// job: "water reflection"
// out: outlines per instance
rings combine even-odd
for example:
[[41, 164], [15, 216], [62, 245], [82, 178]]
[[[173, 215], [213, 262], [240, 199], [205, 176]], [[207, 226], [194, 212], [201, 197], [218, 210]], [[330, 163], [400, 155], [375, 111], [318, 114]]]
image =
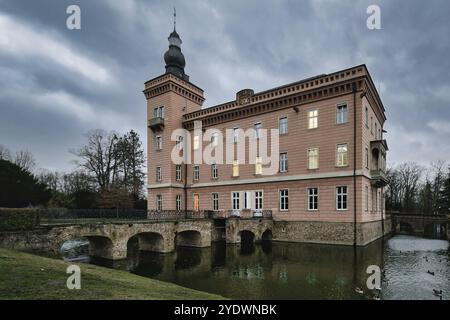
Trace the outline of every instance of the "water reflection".
[[[436, 293], [442, 290], [442, 299], [450, 299], [450, 263], [448, 241], [432, 240], [409, 236], [400, 235], [387, 240], [379, 240], [363, 248], [342, 246], [290, 243], [281, 243], [264, 241], [260, 244], [246, 242], [236, 245], [227, 245], [223, 243], [214, 243], [211, 248], [195, 248], [179, 247], [174, 253], [162, 254], [139, 251], [137, 243], [130, 242], [128, 248], [128, 259], [114, 266], [117, 268], [126, 269], [136, 274], [178, 284], [183, 286], [217, 294], [234, 299], [372, 299], [379, 295], [383, 299], [441, 299]], [[367, 290], [366, 283], [368, 275], [366, 271], [369, 265], [378, 265], [382, 270], [382, 288], [381, 292]], [[355, 291], [358, 287], [363, 289], [362, 294]]]

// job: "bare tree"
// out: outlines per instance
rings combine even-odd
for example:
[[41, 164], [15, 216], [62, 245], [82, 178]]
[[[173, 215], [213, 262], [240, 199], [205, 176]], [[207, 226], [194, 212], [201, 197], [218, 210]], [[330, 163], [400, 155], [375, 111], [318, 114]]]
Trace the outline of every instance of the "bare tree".
[[417, 200], [419, 188], [419, 183], [423, 170], [423, 168], [414, 162], [402, 163], [398, 168], [398, 172], [400, 176], [401, 185], [402, 203], [402, 207], [405, 212], [413, 212], [416, 208]]
[[11, 161], [11, 155], [10, 150], [6, 147], [2, 145], [0, 145], [0, 160], [4, 160]]
[[31, 172], [35, 167], [36, 166], [36, 162], [32, 153], [27, 150], [19, 150], [21, 151], [17, 151], [14, 159], [14, 163], [24, 170]]
[[107, 133], [106, 131], [97, 129], [90, 131], [86, 135], [88, 140], [87, 144], [76, 150], [72, 150], [71, 152], [82, 159], [82, 161], [77, 163], [94, 176], [98, 185], [101, 190], [107, 190], [116, 181], [118, 170], [118, 166], [116, 152], [116, 144], [118, 139], [116, 133], [112, 132]]

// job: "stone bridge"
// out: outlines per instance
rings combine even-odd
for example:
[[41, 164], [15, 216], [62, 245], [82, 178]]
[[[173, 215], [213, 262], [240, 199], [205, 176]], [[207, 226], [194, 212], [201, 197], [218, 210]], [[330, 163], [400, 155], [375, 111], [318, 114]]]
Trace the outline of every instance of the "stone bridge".
[[116, 260], [127, 258], [127, 248], [128, 242], [132, 237], [137, 237], [140, 250], [165, 253], [173, 251], [176, 246], [207, 247], [211, 245], [213, 221], [206, 219], [201, 220], [163, 221], [153, 221], [121, 223], [98, 223], [71, 225], [50, 225], [26, 232], [6, 233], [0, 234], [0, 245], [11, 248], [22, 248], [51, 251], [59, 254], [62, 244], [70, 239], [85, 238], [89, 240], [90, 256]]
[[441, 237], [445, 237], [450, 240], [449, 233], [449, 218], [445, 215], [431, 215], [411, 214], [395, 213], [391, 213], [393, 224], [393, 229], [398, 233], [410, 233], [423, 235], [437, 232], [436, 233]]
[[[0, 246], [16, 249], [27, 249], [49, 251], [59, 254], [62, 246], [67, 241], [82, 238], [89, 239], [89, 256], [115, 260], [126, 259], [129, 240], [137, 238], [139, 250], [166, 253], [174, 251], [177, 246], [202, 247], [210, 247], [212, 241], [225, 240], [229, 243], [238, 243], [245, 241], [258, 242], [264, 239], [272, 239], [273, 220], [268, 218], [248, 219], [234, 218], [227, 219], [188, 219], [165, 221], [159, 220], [85, 223], [57, 224], [42, 225], [32, 231], [10, 232], [0, 233]], [[217, 224], [218, 220], [222, 223]]]

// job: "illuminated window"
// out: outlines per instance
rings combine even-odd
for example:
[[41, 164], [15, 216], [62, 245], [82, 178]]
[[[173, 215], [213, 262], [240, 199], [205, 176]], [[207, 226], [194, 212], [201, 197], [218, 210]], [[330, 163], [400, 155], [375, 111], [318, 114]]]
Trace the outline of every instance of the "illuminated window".
[[256, 157], [255, 166], [255, 174], [260, 174], [258, 175], [262, 174], [262, 158], [260, 157]]
[[233, 177], [238, 177], [239, 175], [239, 162], [238, 160], [234, 160], [233, 163], [232, 173]]
[[198, 150], [200, 146], [200, 137], [198, 136], [194, 136], [194, 150]]
[[317, 148], [311, 148], [309, 149], [308, 150], [308, 169], [318, 169], [319, 167], [319, 149]]
[[199, 211], [199, 194], [193, 194], [193, 210], [195, 211]]
[[308, 112], [308, 127], [309, 129], [313, 129], [318, 127], [318, 110], [311, 110], [309, 111]]
[[337, 146], [337, 158], [336, 162], [337, 166], [347, 166], [348, 164], [348, 149], [347, 144], [340, 144], [338, 145]]

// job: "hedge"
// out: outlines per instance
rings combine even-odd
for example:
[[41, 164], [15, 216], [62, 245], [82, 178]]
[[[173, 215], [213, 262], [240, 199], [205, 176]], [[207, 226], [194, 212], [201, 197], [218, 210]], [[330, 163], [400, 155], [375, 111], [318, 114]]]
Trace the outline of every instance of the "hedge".
[[27, 209], [5, 208], [0, 208], [0, 231], [20, 231], [31, 230], [38, 222], [38, 214], [36, 210], [32, 209]]

